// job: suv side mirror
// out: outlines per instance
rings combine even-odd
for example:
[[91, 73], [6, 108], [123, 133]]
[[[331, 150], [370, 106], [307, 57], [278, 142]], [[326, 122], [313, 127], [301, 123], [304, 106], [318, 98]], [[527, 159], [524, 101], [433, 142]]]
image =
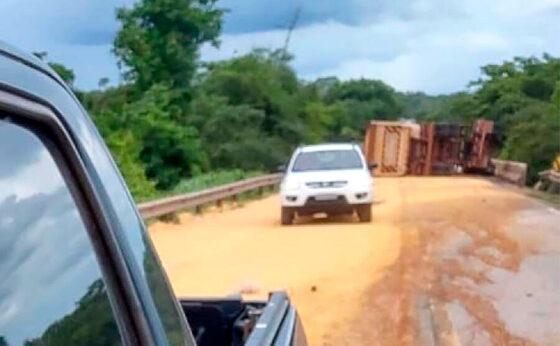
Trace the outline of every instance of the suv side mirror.
[[368, 163], [368, 167], [370, 171], [371, 171], [375, 170], [378, 166], [378, 164], [376, 163], [370, 163], [369, 165]]
[[287, 165], [285, 164], [281, 164], [276, 167], [276, 173], [284, 173], [286, 170], [287, 169]]

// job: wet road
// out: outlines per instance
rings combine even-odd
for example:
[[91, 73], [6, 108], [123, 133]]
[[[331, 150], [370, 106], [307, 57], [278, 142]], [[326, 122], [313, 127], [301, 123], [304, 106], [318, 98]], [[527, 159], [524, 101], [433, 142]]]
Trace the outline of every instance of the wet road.
[[279, 211], [277, 195], [251, 202], [242, 207], [209, 212], [202, 216], [182, 215], [179, 224], [154, 223], [149, 230], [178, 295], [223, 295], [238, 291], [260, 296], [273, 289], [287, 289], [299, 309], [312, 345], [411, 345], [436, 343], [454, 345], [559, 345], [560, 338], [560, 213], [524, 195], [517, 190], [482, 178], [460, 177], [406, 177], [377, 179], [372, 224], [360, 224], [351, 218], [332, 220], [306, 220], [292, 227], [281, 227], [278, 221]]

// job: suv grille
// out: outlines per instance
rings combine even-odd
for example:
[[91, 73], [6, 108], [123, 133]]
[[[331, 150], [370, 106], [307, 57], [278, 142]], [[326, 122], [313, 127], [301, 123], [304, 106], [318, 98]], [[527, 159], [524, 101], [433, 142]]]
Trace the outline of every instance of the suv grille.
[[326, 181], [324, 182], [307, 182], [306, 185], [307, 186], [311, 188], [337, 188], [344, 187], [347, 183], [347, 181]]

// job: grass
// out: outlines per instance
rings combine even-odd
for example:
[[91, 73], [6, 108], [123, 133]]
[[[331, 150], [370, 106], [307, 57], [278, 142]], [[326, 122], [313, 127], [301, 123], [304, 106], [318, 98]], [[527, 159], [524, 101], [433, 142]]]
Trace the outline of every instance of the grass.
[[[258, 171], [252, 171], [248, 172], [240, 170], [226, 170], [222, 171], [218, 171], [202, 174], [192, 178], [183, 180], [173, 189], [163, 193], [156, 198], [168, 197], [186, 193], [195, 192], [222, 185], [265, 174], [265, 173]], [[273, 192], [274, 190], [266, 189], [262, 195], [256, 191], [249, 191], [238, 195], [237, 201], [237, 205], [241, 206], [247, 201], [263, 197]], [[177, 213], [173, 213], [157, 218], [160, 220], [166, 222], [178, 222]], [[202, 209], [206, 209], [210, 204], [206, 206], [202, 206]]]
[[135, 197], [136, 203], [143, 203], [167, 197], [175, 196], [181, 194], [195, 192], [222, 185], [266, 174], [266, 173], [259, 171], [249, 171], [249, 172], [238, 169], [234, 169], [232, 170], [222, 170], [201, 174], [191, 178], [180, 181], [173, 189], [165, 191], [159, 190], [141, 198]]
[[242, 170], [225, 170], [223, 171], [219, 171], [202, 174], [182, 181], [172, 190], [165, 195], [174, 195], [199, 191], [210, 188], [257, 176], [264, 174], [263, 172], [256, 171], [246, 172]]

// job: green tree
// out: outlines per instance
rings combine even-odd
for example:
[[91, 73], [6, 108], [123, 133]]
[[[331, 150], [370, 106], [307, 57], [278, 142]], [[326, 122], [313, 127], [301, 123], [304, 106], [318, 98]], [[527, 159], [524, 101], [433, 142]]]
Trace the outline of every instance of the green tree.
[[[113, 133], [122, 133], [123, 129], [130, 132], [135, 139], [129, 143], [138, 143], [139, 151], [135, 151], [133, 146], [124, 145], [124, 148], [130, 148], [128, 155], [132, 157], [138, 156], [145, 168], [146, 176], [156, 181], [156, 187], [160, 189], [170, 189], [183, 178], [192, 176], [207, 168], [207, 161], [205, 153], [200, 143], [197, 130], [191, 126], [178, 124], [171, 115], [172, 109], [170, 92], [167, 87], [160, 85], [155, 85], [138, 100], [125, 105], [118, 113], [111, 111], [105, 112], [95, 116], [96, 122], [104, 134], [106, 139], [111, 137]], [[130, 173], [130, 176], [138, 176], [138, 173]]]
[[305, 137], [307, 143], [319, 143], [330, 137], [330, 130], [335, 120], [338, 116], [339, 109], [335, 106], [331, 105], [327, 105], [319, 100], [313, 100], [306, 103], [304, 107], [304, 117], [306, 125], [306, 133]]
[[475, 98], [479, 105], [477, 112], [478, 116], [492, 119], [505, 128], [513, 124], [514, 114], [536, 102], [550, 102], [556, 83], [560, 78], [560, 59], [545, 54], [542, 59], [533, 57], [527, 58], [516, 57], [511, 61], [506, 61], [500, 65], [493, 64], [482, 67], [483, 77], [470, 84], [476, 88]]
[[436, 96], [428, 95], [422, 92], [405, 92], [407, 93], [397, 92], [397, 98], [402, 107], [402, 117], [405, 118], [416, 119], [420, 121], [434, 119], [438, 118], [443, 111], [447, 108], [446, 106], [450, 98], [453, 98], [454, 95], [438, 95]]
[[542, 103], [536, 103], [527, 107], [515, 114], [515, 121], [507, 133], [507, 138], [501, 154], [501, 158], [519, 161], [526, 162], [529, 168], [528, 175], [528, 181], [532, 184], [538, 177], [538, 172], [549, 169], [552, 161], [556, 155], [560, 150], [560, 112], [552, 104]]
[[156, 84], [163, 84], [170, 88], [176, 102], [184, 105], [189, 100], [191, 93], [191, 81], [197, 68], [198, 50], [203, 43], [209, 42], [216, 45], [221, 28], [223, 11], [215, 6], [216, 0], [141, 0], [129, 8], [118, 8], [117, 17], [122, 26], [117, 35], [114, 42], [114, 52], [119, 59], [121, 65], [126, 71], [125, 75], [129, 81], [134, 82], [137, 89], [142, 92], [146, 91]]
[[300, 94], [301, 86], [294, 72], [287, 64], [287, 60], [278, 53], [265, 50], [256, 50], [246, 55], [225, 61], [208, 64], [204, 73], [199, 76], [198, 92], [191, 107], [191, 123], [200, 130], [204, 143], [204, 147], [209, 149], [211, 160], [215, 167], [221, 167], [222, 163], [228, 168], [271, 169], [279, 163], [285, 161], [293, 148], [306, 140], [305, 101]]
[[560, 152], [560, 107], [558, 86], [560, 82], [560, 59], [545, 54], [541, 59], [533, 57], [527, 58], [517, 57], [500, 65], [487, 65], [481, 69], [485, 75], [482, 79], [473, 84], [479, 88], [473, 95], [479, 104], [479, 114], [486, 114], [505, 130], [506, 141], [501, 154], [502, 158], [527, 162], [529, 166], [529, 182], [533, 182], [536, 178], [538, 172], [548, 168], [556, 153]]
[[140, 159], [140, 154], [142, 147], [138, 140], [131, 131], [123, 129], [124, 130], [110, 132], [106, 138], [106, 142], [124, 178], [131, 193], [134, 197], [136, 201], [141, 201], [150, 199], [157, 195], [155, 183], [147, 178], [145, 168], [143, 163]]
[[[170, 189], [182, 179], [196, 174], [208, 168], [206, 151], [201, 147], [198, 131], [189, 120], [189, 104], [193, 93], [192, 80], [199, 66], [198, 50], [201, 45], [208, 42], [216, 45], [221, 28], [223, 11], [215, 6], [216, 0], [141, 0], [129, 8], [117, 9], [117, 18], [122, 25], [115, 39], [113, 50], [118, 58], [128, 85], [123, 88], [109, 88], [115, 98], [106, 98], [101, 95], [92, 95], [89, 99], [94, 107], [107, 109], [103, 117], [105, 132], [119, 131], [123, 127], [128, 129], [139, 147], [138, 156], [143, 165], [147, 178], [155, 180], [157, 189]], [[138, 169], [133, 169], [131, 175], [140, 177]]]
[[560, 113], [560, 80], [556, 81], [555, 90], [553, 93], [551, 97], [551, 101], [556, 112], [559, 113]]
[[68, 86], [73, 87], [74, 85], [75, 80], [75, 76], [74, 71], [59, 63], [49, 63], [49, 65], [61, 78]]
[[224, 97], [202, 95], [195, 98], [192, 105], [194, 112], [197, 116], [198, 126], [203, 144], [207, 151], [212, 165], [215, 169], [234, 168], [240, 168], [246, 170], [262, 170], [271, 169], [286, 159], [291, 145], [277, 136], [271, 136], [262, 131], [262, 126], [265, 116], [264, 112], [245, 104], [239, 105], [229, 105]]
[[[68, 86], [73, 87], [75, 80], [75, 74], [73, 70], [60, 63], [52, 62], [48, 62], [48, 65], [53, 69]], [[44, 61], [48, 61], [48, 53], [43, 51], [41, 52], [32, 52], [36, 57]]]
[[138, 100], [132, 86], [133, 85], [125, 84], [120, 86], [107, 88], [103, 90], [96, 90], [87, 92], [77, 93], [77, 95], [84, 106], [96, 121], [96, 115], [107, 112], [113, 112], [116, 117], [120, 117], [126, 105]]
[[378, 80], [359, 79], [336, 83], [329, 88], [324, 98], [326, 103], [337, 107], [335, 112], [336, 116], [332, 123], [331, 132], [331, 138], [338, 140], [362, 140], [368, 122], [375, 119], [380, 120], [396, 120], [402, 113], [403, 109], [397, 98], [395, 91], [389, 86]]

